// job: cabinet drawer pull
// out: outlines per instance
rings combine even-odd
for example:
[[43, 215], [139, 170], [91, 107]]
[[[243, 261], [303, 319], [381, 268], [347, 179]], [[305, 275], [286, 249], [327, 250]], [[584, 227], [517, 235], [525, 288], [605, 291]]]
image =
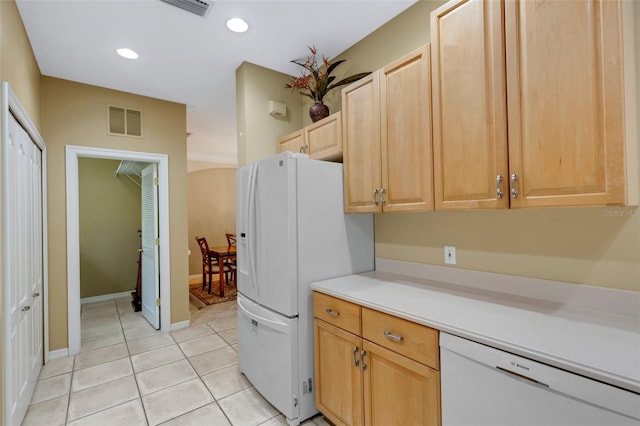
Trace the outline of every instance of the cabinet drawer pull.
[[32, 297], [39, 297], [40, 295], [40, 293], [38, 292], [34, 293], [33, 293]]
[[496, 195], [498, 199], [504, 198], [503, 197], [503, 193], [501, 189], [501, 185], [503, 180], [503, 176], [501, 175], [497, 175], [497, 182]]
[[364, 350], [362, 350], [360, 354], [361, 360], [361, 368], [363, 372], [365, 370], [367, 366], [366, 367], [365, 361], [366, 351]]
[[340, 313], [332, 310], [333, 309], [327, 308], [326, 311], [327, 314], [333, 317], [337, 317], [341, 314]]
[[32, 308], [29, 306], [25, 306], [21, 309], [22, 311], [23, 312], [30, 310]]
[[511, 177], [511, 194], [513, 198], [517, 198], [518, 197], [518, 193], [515, 186], [516, 184], [517, 179], [518, 179], [516, 174], [512, 174]]
[[395, 335], [390, 332], [391, 331], [385, 330], [384, 333], [384, 335], [388, 338], [397, 342], [399, 342], [403, 340], [403, 336], [399, 335]]
[[388, 203], [386, 203], [386, 199], [385, 195], [386, 193], [386, 189], [384, 188], [382, 188], [380, 192], [381, 203], [383, 207], [384, 206]]
[[374, 189], [373, 194], [373, 202], [375, 206], [377, 206], [379, 205], [378, 196], [379, 191], [378, 189]]
[[357, 346], [356, 345], [353, 349], [352, 358], [353, 356], [353, 362], [355, 367], [358, 367], [359, 363], [359, 359], [358, 361], [357, 356], [358, 350], [359, 350]]

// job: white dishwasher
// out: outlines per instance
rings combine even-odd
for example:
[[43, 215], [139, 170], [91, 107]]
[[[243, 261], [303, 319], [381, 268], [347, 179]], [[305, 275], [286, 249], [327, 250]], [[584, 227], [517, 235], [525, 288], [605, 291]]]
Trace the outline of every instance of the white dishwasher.
[[576, 425], [585, 426], [640, 425], [640, 394], [606, 384], [544, 364], [446, 333], [440, 332], [442, 426], [455, 425], [463, 426], [478, 425], [533, 425], [537, 426]]

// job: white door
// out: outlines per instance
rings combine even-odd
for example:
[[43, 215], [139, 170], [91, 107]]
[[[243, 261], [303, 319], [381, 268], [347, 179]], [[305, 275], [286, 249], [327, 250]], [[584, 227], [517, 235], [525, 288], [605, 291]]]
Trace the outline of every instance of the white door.
[[4, 195], [3, 234], [4, 281], [5, 339], [3, 343], [7, 368], [4, 369], [6, 387], [5, 400], [5, 420], [7, 424], [20, 424], [29, 404], [43, 361], [43, 307], [42, 303], [43, 277], [42, 170], [41, 151], [11, 114], [9, 120], [9, 138], [3, 142], [3, 191]]
[[157, 164], [153, 163], [142, 170], [142, 233], [141, 237], [142, 243], [142, 314], [154, 328], [160, 329], [159, 284], [159, 242], [158, 219]]

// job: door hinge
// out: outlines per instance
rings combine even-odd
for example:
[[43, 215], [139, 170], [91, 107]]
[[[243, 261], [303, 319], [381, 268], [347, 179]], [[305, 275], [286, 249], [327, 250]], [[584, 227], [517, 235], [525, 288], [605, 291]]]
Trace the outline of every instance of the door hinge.
[[158, 177], [155, 177], [154, 179], [154, 183], [157, 187], [159, 184]]
[[156, 301], [156, 306], [160, 307], [161, 304], [160, 299], [161, 298], [157, 298]]
[[160, 240], [161, 239], [157, 238], [155, 240], [155, 245], [158, 246], [160, 245]]
[[293, 406], [296, 407], [298, 406], [298, 399], [296, 395], [293, 395]]

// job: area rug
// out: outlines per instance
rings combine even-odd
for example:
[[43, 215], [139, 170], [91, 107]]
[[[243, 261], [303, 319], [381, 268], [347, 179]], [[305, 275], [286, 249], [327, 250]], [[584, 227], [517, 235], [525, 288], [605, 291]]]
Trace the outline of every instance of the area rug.
[[237, 289], [235, 285], [231, 286], [225, 286], [224, 297], [218, 296], [219, 286], [219, 281], [213, 281], [211, 295], [207, 291], [208, 286], [207, 285], [203, 291], [201, 283], [193, 283], [189, 284], [189, 290], [190, 294], [206, 305], [235, 300], [237, 296]]

